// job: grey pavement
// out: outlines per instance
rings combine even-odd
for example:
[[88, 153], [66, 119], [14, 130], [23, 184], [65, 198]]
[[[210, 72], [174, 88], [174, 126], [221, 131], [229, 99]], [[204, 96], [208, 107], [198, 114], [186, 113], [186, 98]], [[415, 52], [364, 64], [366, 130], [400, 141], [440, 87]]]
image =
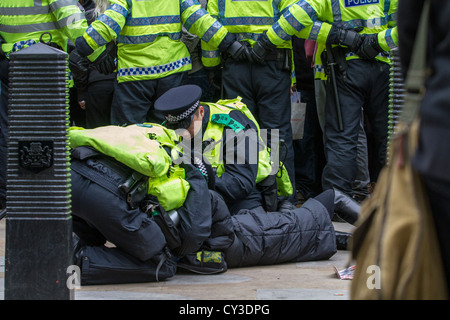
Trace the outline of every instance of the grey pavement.
[[[74, 300], [349, 300], [349, 287], [352, 280], [342, 280], [337, 277], [334, 269], [341, 270], [347, 266], [350, 252], [339, 250], [330, 260], [279, 264], [280, 265], [259, 266], [240, 268], [232, 268], [223, 273], [215, 275], [199, 275], [188, 273], [179, 273], [165, 281], [157, 282], [111, 285], [83, 286], [75, 290]], [[5, 250], [5, 218], [0, 223], [0, 300], [4, 300]], [[351, 231], [352, 226], [344, 223], [334, 222], [336, 229], [342, 231]]]

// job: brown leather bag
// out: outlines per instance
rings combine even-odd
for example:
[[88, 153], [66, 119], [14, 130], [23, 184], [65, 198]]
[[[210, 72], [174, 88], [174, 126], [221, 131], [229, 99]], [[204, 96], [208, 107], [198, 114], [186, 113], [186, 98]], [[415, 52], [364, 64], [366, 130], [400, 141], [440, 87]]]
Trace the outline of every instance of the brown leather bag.
[[440, 252], [433, 221], [423, 186], [419, 176], [410, 165], [409, 158], [416, 145], [419, 121], [415, 120], [409, 130], [396, 136], [391, 146], [391, 164], [382, 170], [372, 197], [362, 205], [362, 213], [353, 235], [352, 255], [356, 262], [356, 266], [350, 292], [351, 299], [447, 299], [447, 290]]
[[448, 295], [440, 252], [432, 216], [425, 190], [419, 175], [411, 166], [410, 159], [416, 150], [419, 128], [418, 110], [422, 100], [425, 86], [425, 47], [426, 39], [428, 22], [429, 0], [425, 5], [416, 43], [416, 50], [406, 82], [406, 90], [405, 101], [400, 122], [397, 127], [389, 148], [390, 161], [380, 174], [373, 194], [362, 206], [361, 215], [353, 235], [353, 241], [351, 246], [352, 258], [357, 262], [350, 290], [350, 299], [381, 299], [385, 300], [398, 299], [447, 299]]

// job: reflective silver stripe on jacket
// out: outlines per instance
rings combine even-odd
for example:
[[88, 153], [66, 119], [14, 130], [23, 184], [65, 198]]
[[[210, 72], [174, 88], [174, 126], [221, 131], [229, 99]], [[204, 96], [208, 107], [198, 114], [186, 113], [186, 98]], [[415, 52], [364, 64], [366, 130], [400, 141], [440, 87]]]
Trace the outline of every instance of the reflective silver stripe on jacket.
[[0, 31], [7, 33], [27, 33], [45, 31], [59, 29], [72, 24], [78, 21], [85, 19], [84, 13], [79, 13], [73, 14], [58, 21], [53, 22], [53, 21], [46, 22], [34, 24], [18, 25], [0, 25]]
[[31, 15], [46, 14], [66, 6], [77, 5], [77, 0], [59, 0], [49, 5], [42, 5], [42, 0], [34, 0], [34, 4], [33, 7], [0, 7], [0, 15]]

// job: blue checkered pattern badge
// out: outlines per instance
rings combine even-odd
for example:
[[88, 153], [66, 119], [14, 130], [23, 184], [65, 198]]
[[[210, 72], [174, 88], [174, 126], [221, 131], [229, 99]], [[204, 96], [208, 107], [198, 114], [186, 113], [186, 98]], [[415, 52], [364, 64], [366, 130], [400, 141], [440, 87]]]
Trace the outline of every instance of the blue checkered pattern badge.
[[178, 69], [186, 65], [191, 64], [191, 60], [190, 57], [186, 57], [179, 60], [164, 65], [147, 67], [141, 67], [123, 68], [119, 69], [118, 73], [118, 77], [129, 76], [134, 76], [154, 74], [158, 74]]

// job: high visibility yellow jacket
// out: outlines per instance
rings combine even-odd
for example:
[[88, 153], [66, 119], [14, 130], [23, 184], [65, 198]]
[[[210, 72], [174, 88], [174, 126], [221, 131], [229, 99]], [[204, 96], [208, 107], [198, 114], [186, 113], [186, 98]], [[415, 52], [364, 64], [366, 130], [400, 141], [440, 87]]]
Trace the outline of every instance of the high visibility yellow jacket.
[[[364, 27], [360, 34], [378, 34], [378, 43], [383, 50], [389, 51], [398, 45], [398, 36], [396, 24], [396, 20], [398, 4], [398, 0], [301, 0], [292, 5], [274, 25], [268, 30], [267, 34], [270, 40], [274, 44], [282, 43], [294, 35], [303, 38], [317, 41], [318, 47], [315, 59], [315, 70], [316, 78], [322, 79], [326, 79], [324, 63], [321, 60], [321, 54], [325, 49], [325, 44], [332, 25], [345, 29], [351, 29], [359, 27]], [[375, 58], [387, 63], [391, 62], [389, 58], [380, 54]], [[347, 55], [347, 60], [360, 58], [350, 51]]]
[[[210, 116], [207, 128], [203, 136], [203, 141], [211, 140], [214, 141], [222, 141], [223, 131], [226, 126], [218, 121], [213, 121], [214, 115], [228, 115], [231, 111], [236, 110], [240, 111], [252, 121], [254, 122], [257, 128], [258, 139], [262, 144], [262, 139], [260, 135], [258, 123], [245, 104], [241, 102], [242, 97], [237, 97], [236, 99], [226, 100], [220, 100], [216, 103], [201, 102], [210, 108]], [[265, 145], [258, 153], [258, 170], [256, 179], [256, 183], [260, 182], [272, 173], [272, 166], [269, 152]], [[220, 177], [225, 170], [224, 163], [223, 164], [222, 144], [218, 143], [213, 149], [204, 153], [204, 155], [216, 170], [217, 177]], [[243, 128], [234, 128], [235, 132], [239, 132]], [[257, 148], [259, 146], [253, 146]]]
[[84, 33], [88, 25], [83, 12], [79, 9], [77, 0], [0, 0], [0, 36], [7, 42], [2, 45], [3, 51], [8, 55], [13, 51], [15, 51], [40, 41], [41, 35], [44, 42], [50, 41], [50, 35], [42, 35], [47, 31], [51, 36], [51, 41], [59, 45], [63, 50], [67, 51], [68, 39], [74, 41]]
[[[236, 35], [238, 41], [246, 41], [252, 46], [258, 41], [264, 31], [268, 30], [281, 16], [288, 6], [296, 2], [293, 0], [261, 0], [247, 1], [225, 0], [210, 0], [207, 7], [207, 11], [214, 17], [230, 32]], [[220, 65], [220, 54], [218, 48], [208, 43], [202, 42], [202, 62], [207, 67], [214, 67]], [[292, 45], [290, 39], [277, 43], [277, 48], [286, 48], [291, 49]]]
[[187, 71], [192, 68], [189, 52], [185, 45], [180, 40], [182, 32], [182, 24], [189, 32], [198, 36], [203, 40], [218, 47], [227, 34], [226, 29], [222, 26], [203, 9], [197, 1], [189, 0], [111, 0], [112, 5], [95, 21], [90, 25], [83, 37], [91, 48], [95, 50], [116, 38], [118, 45], [118, 82], [144, 80], [161, 78], [178, 72]]
[[183, 205], [190, 187], [189, 183], [185, 179], [185, 174], [184, 169], [173, 163], [171, 157], [167, 152], [165, 148], [172, 150], [178, 141], [178, 137], [175, 132], [157, 124], [144, 123], [125, 127], [117, 126], [105, 126], [92, 129], [85, 129], [78, 127], [71, 127], [68, 133], [69, 137], [70, 147], [74, 149], [81, 146], [89, 146], [93, 147], [100, 152], [113, 158], [149, 178], [148, 194], [156, 196], [159, 202], [165, 210], [170, 210], [178, 208]]
[[[241, 112], [247, 117], [256, 125], [258, 142], [253, 138], [250, 143], [255, 142], [255, 145], [249, 147], [260, 148], [258, 152], [258, 168], [255, 183], [259, 183], [270, 175], [276, 174], [277, 182], [277, 187], [279, 195], [289, 196], [293, 192], [291, 183], [285, 167], [274, 164], [271, 158], [270, 151], [264, 143], [260, 133], [260, 128], [258, 123], [248, 108], [242, 101], [241, 96], [234, 99], [220, 100], [215, 103], [210, 103], [202, 102], [202, 104], [207, 105], [210, 111], [208, 124], [203, 135], [203, 141], [213, 141], [218, 142], [222, 141], [225, 127], [231, 128], [235, 133], [239, 133], [243, 129], [242, 125], [234, 121], [226, 121], [227, 117], [231, 111], [237, 110]], [[224, 173], [226, 169], [224, 165], [223, 152], [224, 146], [220, 143], [216, 143], [213, 148], [204, 151], [203, 155], [216, 170], [218, 178]], [[224, 115], [225, 121], [219, 120]], [[264, 145], [261, 149], [259, 144]]]

